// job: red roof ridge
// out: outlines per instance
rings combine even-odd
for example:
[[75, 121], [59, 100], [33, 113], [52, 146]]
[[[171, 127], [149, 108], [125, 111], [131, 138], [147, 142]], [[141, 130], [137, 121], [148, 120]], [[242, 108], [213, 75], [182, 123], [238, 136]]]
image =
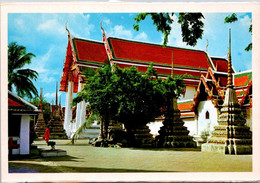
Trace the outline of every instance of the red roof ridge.
[[243, 72], [238, 72], [234, 73], [234, 76], [236, 76], [248, 73], [248, 74], [252, 73], [252, 72], [251, 68], [250, 70], [242, 71]]
[[226, 57], [212, 56], [210, 57], [213, 59], [217, 59], [228, 62], [227, 58]]
[[70, 39], [75, 39], [83, 41], [92, 42], [94, 43], [105, 44], [101, 41], [91, 39], [89, 39], [78, 37], [74, 37]]
[[32, 104], [28, 102], [22, 98], [8, 90], [8, 95], [10, 95], [25, 105], [29, 106], [34, 109], [35, 112], [39, 112], [38, 108]]
[[[109, 37], [106, 39], [115, 39], [123, 41], [138, 43], [142, 44], [146, 44], [155, 46], [164, 47], [164, 46], [158, 43], [144, 42], [136, 40], [126, 39], [114, 37]], [[165, 48], [172, 48], [186, 50], [195, 51], [200, 52], [207, 53], [207, 52], [201, 49], [184, 48], [182, 47], [169, 46], [167, 46], [169, 45], [165, 46]]]

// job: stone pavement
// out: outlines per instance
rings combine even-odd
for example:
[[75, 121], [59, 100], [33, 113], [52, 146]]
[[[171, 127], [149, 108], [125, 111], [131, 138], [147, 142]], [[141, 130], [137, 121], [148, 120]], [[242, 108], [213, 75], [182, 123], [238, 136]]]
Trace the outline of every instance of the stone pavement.
[[[248, 172], [252, 171], [252, 155], [225, 155], [217, 153], [203, 152], [193, 149], [187, 149], [183, 150], [179, 149], [174, 150], [166, 149], [147, 149], [125, 148], [113, 148], [93, 147], [89, 145], [87, 140], [77, 140], [74, 145], [69, 144], [70, 140], [54, 140], [56, 143], [56, 149], [67, 150], [67, 157], [39, 158], [31, 158], [15, 160], [9, 160], [9, 172], [69, 172], [150, 172]], [[50, 149], [43, 140], [39, 141], [33, 143], [39, 147], [37, 148]]]

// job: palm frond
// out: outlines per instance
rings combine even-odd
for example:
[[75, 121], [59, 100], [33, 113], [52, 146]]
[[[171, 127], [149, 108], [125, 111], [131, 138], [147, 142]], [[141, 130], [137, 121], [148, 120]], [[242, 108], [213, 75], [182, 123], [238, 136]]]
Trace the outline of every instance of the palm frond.
[[73, 136], [71, 140], [71, 143], [74, 144], [74, 143], [79, 136], [83, 133], [86, 128], [89, 128], [92, 123], [98, 118], [97, 115], [96, 115], [92, 113], [91, 113], [89, 117], [78, 129]]

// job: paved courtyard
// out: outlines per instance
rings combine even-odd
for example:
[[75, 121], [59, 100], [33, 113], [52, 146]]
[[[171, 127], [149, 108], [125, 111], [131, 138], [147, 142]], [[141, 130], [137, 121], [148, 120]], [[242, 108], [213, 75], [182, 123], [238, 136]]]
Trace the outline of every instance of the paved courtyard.
[[[28, 172], [32, 173], [43, 172], [43, 173], [50, 172], [64, 172], [68, 173], [83, 172], [248, 172], [252, 171], [252, 155], [241, 155], [237, 156], [233, 155], [224, 155], [217, 153], [202, 152], [197, 149], [178, 149], [174, 150], [166, 149], [146, 149], [124, 148], [112, 148], [92, 147], [87, 140], [77, 140], [74, 145], [69, 144], [70, 140], [56, 140], [56, 149], [67, 150], [67, 156], [63, 157], [42, 158], [36, 155], [34, 156], [21, 159], [14, 158], [9, 161], [9, 172], [11, 173], [20, 172]], [[50, 149], [43, 140], [35, 141], [34, 144], [43, 149]]]

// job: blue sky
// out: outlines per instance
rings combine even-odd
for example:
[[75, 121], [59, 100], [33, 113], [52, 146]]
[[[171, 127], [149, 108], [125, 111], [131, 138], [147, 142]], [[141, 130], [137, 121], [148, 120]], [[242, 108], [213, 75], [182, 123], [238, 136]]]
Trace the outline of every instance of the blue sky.
[[[162, 33], [158, 32], [148, 16], [140, 25], [140, 29], [137, 33], [133, 28], [135, 13], [86, 13], [66, 14], [60, 13], [56, 14], [50, 13], [8, 13], [8, 43], [15, 42], [26, 47], [28, 52], [34, 53], [36, 57], [32, 59], [32, 64], [24, 66], [28, 68], [36, 70], [39, 74], [38, 79], [34, 83], [39, 92], [42, 86], [45, 99], [50, 102], [55, 99], [56, 82], [59, 82], [61, 78], [67, 43], [67, 33], [65, 29], [66, 22], [68, 22], [68, 28], [73, 36], [94, 40], [102, 41], [102, 33], [100, 27], [101, 19], [103, 22], [103, 26], [108, 36], [160, 44], [162, 44], [163, 38]], [[232, 13], [203, 13], [204, 17], [204, 33], [202, 38], [195, 47], [190, 47], [182, 42], [181, 31], [180, 27], [176, 20], [172, 25], [172, 30], [169, 39], [168, 45], [172, 46], [205, 50], [208, 41], [209, 42], [208, 51], [210, 56], [226, 57], [228, 50], [228, 29], [231, 28], [232, 32], [232, 60], [234, 68], [238, 71], [252, 70], [252, 52], [247, 52], [243, 49], [252, 41], [252, 37], [248, 30], [251, 23], [251, 13], [237, 13], [238, 17], [238, 21], [231, 24], [224, 24], [224, 18]], [[66, 96], [64, 92], [58, 92], [62, 99], [61, 103], [64, 107]], [[172, 18], [176, 19], [175, 14]]]

